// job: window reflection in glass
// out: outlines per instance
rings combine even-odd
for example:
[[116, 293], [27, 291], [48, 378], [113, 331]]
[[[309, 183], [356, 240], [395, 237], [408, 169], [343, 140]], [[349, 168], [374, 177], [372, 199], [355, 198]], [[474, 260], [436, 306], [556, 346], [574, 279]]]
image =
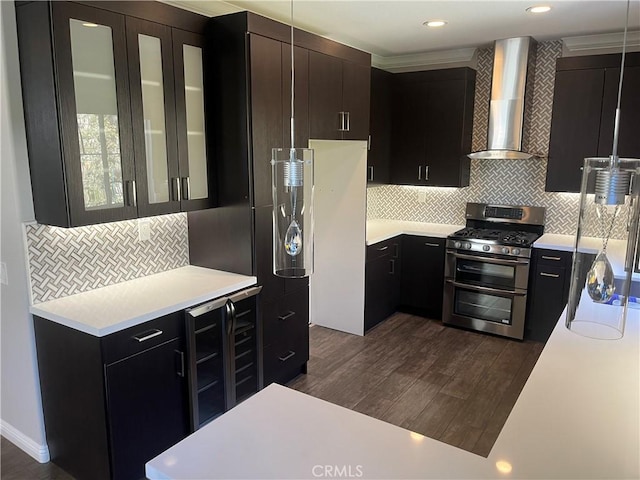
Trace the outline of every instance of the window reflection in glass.
[[118, 207], [124, 205], [118, 116], [113, 51], [112, 32], [110, 27], [73, 19], [70, 19], [70, 32], [79, 147], [85, 209], [91, 210]]
[[202, 49], [189, 45], [183, 45], [185, 88], [188, 157], [190, 184], [190, 199], [202, 199], [208, 196], [206, 149], [204, 119], [204, 99], [202, 53]]

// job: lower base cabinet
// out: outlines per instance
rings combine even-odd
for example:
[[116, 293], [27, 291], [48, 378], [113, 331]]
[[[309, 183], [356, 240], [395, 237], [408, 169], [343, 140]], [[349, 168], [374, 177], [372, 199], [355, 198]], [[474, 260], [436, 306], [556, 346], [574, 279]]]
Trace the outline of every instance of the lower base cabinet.
[[400, 304], [401, 308], [410, 311], [414, 311], [430, 318], [437, 319], [442, 319], [443, 290], [444, 285], [445, 247], [446, 239], [422, 236], [404, 235], [402, 241], [403, 256], [402, 261], [402, 274]]
[[300, 289], [292, 291], [275, 301], [262, 301], [263, 340], [264, 387], [274, 382], [283, 384], [294, 378], [301, 373], [305, 373], [309, 356], [309, 293], [307, 286]]
[[47, 440], [52, 461], [79, 480], [115, 479], [122, 480], [144, 478], [145, 463], [188, 435], [189, 431], [186, 382], [183, 358], [185, 351], [183, 312], [180, 311], [103, 337], [96, 337], [42, 318], [34, 316], [38, 363]]
[[365, 332], [377, 325], [395, 312], [400, 298], [400, 281], [401, 275], [400, 266], [400, 236], [392, 239], [367, 246], [365, 270], [365, 297], [364, 328]]
[[[573, 252], [544, 249], [534, 249], [532, 267], [530, 274], [525, 327], [525, 339], [546, 342], [557, 323], [560, 316], [567, 305], [571, 280], [572, 260]], [[581, 283], [585, 283], [587, 273], [595, 256], [585, 253], [586, 259], [583, 263], [584, 267], [580, 275]]]

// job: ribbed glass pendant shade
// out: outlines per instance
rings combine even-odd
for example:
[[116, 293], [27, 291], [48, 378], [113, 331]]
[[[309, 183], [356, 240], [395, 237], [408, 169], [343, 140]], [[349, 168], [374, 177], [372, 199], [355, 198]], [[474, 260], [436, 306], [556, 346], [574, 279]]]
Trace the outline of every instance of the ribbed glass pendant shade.
[[273, 148], [272, 153], [273, 236], [273, 271], [275, 275], [288, 278], [300, 278], [310, 276], [313, 272], [313, 151], [309, 149], [283, 148]]

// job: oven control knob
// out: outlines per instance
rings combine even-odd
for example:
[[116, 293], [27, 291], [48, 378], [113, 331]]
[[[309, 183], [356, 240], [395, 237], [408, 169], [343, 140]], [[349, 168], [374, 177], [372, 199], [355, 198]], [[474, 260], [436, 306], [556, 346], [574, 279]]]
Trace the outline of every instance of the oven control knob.
[[483, 248], [483, 250], [488, 252], [489, 250], [490, 252], [491, 247], [488, 245], [484, 245]]
[[455, 241], [454, 244], [454, 248], [459, 249], [461, 246], [461, 242], [457, 241]]
[[507, 254], [509, 253], [509, 249], [507, 247], [503, 247], [501, 251], [503, 254]]
[[472, 246], [471, 243], [467, 242], [464, 244], [464, 248], [467, 249], [471, 249]]
[[512, 254], [515, 255], [519, 255], [521, 253], [520, 249], [516, 248], [515, 247], [512, 251]]

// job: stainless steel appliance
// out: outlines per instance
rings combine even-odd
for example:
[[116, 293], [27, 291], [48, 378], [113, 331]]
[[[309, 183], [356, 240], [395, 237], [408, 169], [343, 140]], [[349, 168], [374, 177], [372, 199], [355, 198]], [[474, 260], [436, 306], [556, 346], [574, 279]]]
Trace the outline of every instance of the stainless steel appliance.
[[466, 209], [467, 227], [449, 236], [446, 243], [445, 279], [443, 305], [443, 323], [518, 339], [523, 339], [527, 297], [527, 291], [532, 243], [543, 233], [545, 208], [539, 207], [491, 205], [480, 203], [468, 203]]
[[187, 372], [191, 410], [191, 432], [196, 430], [258, 391], [262, 386], [261, 328], [257, 311], [257, 297], [263, 287], [257, 286], [240, 291], [229, 296], [216, 299], [199, 306], [186, 310], [186, 319], [188, 362]]

